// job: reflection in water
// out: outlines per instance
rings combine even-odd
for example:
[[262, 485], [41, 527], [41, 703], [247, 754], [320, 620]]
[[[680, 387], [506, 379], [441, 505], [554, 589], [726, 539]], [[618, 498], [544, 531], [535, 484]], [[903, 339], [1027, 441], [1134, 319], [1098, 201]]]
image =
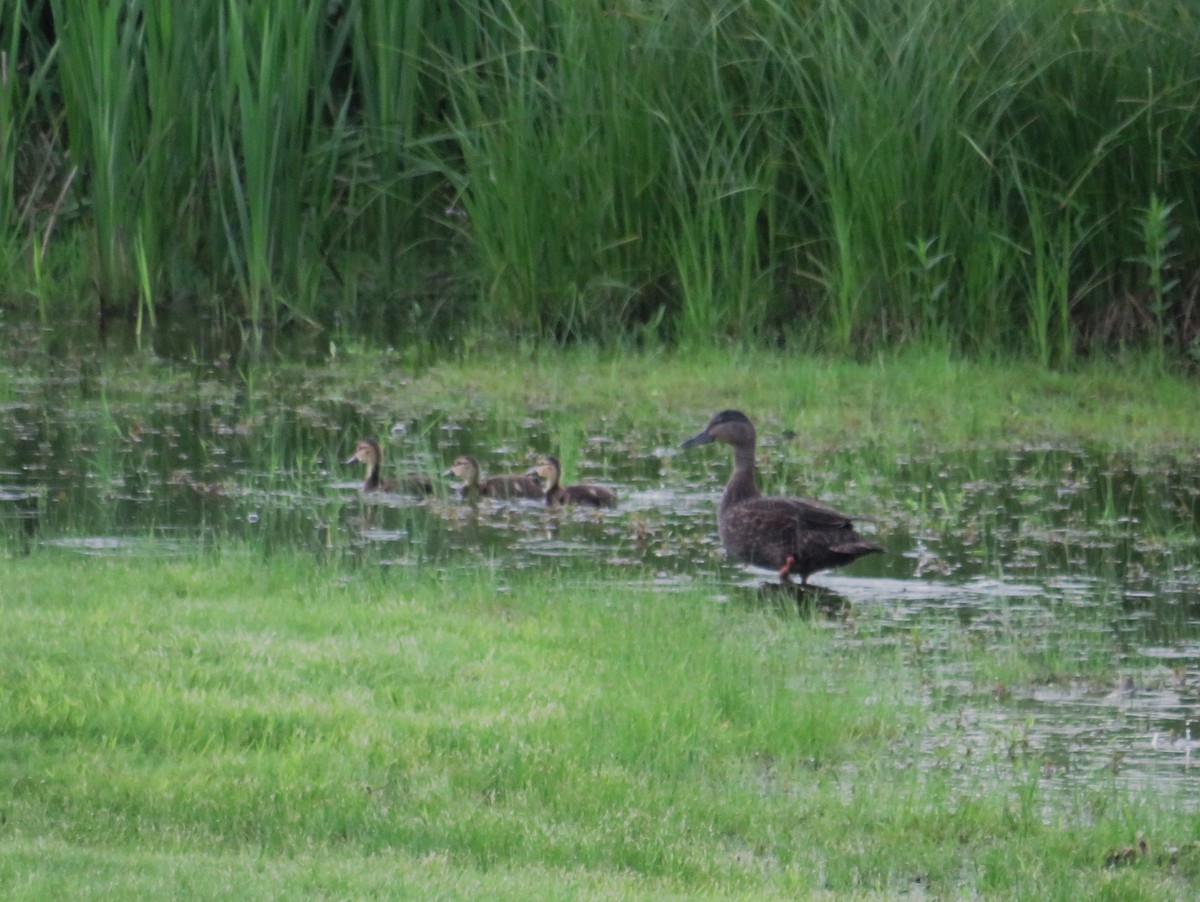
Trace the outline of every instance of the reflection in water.
[[[368, 395], [321, 372], [244, 381], [219, 368], [163, 372], [161, 379], [99, 386], [92, 363], [54, 359], [16, 378], [0, 422], [0, 547], [22, 554], [39, 542], [83, 555], [173, 555], [229, 539], [312, 551], [394, 567], [487, 563], [504, 568], [553, 567], [557, 578], [594, 576], [666, 592], [712, 585], [715, 601], [823, 618], [848, 650], [866, 644], [894, 649], [918, 667], [929, 710], [940, 728], [920, 740], [931, 761], [948, 749], [982, 760], [1027, 760], [1067, 789], [1106, 774], [1115, 782], [1200, 798], [1200, 776], [1191, 767], [1200, 731], [1200, 570], [1195, 528], [1200, 507], [1200, 461], [1194, 456], [1129, 457], [1078, 447], [1005, 448], [898, 455], [876, 448], [817, 450], [764, 428], [759, 465], [764, 491], [813, 494], [852, 513], [891, 553], [862, 560], [840, 573], [818, 573], [804, 594], [781, 594], [773, 574], [734, 566], [720, 559], [713, 518], [729, 461], [679, 456], [675, 446], [689, 423], [600, 423], [571, 450], [572, 477], [613, 485], [621, 500], [617, 509], [555, 508], [524, 500], [459, 501], [442, 478], [429, 498], [364, 492], [343, 464], [360, 435], [382, 434], [391, 476], [412, 470], [437, 477], [459, 454], [474, 453], [488, 472], [521, 472], [564, 440], [539, 416], [452, 418], [435, 410], [373, 409], [354, 399]], [[963, 668], [967, 651], [996, 650], [998, 676], [985, 686]], [[1045, 664], [1032, 678], [1005, 679], [1003, 655]]]
[[851, 609], [851, 603], [849, 599], [836, 590], [813, 583], [805, 585], [775, 581], [758, 582], [752, 598], [758, 603], [772, 605], [782, 613], [792, 609], [803, 615], [818, 614], [824, 617], [835, 619], [848, 615]]

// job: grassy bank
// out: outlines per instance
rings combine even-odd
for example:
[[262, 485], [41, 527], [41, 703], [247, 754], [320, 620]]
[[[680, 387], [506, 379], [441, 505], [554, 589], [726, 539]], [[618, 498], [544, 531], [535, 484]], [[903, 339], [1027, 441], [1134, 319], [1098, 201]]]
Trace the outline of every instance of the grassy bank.
[[1193, 415], [1197, 389], [1192, 377], [1162, 372], [1148, 357], [1096, 358], [1064, 372], [1046, 371], [1019, 360], [965, 360], [926, 347], [860, 361], [751, 349], [658, 353], [579, 350], [530, 352], [523, 355], [482, 352], [448, 363], [414, 364], [404, 354], [365, 352], [342, 356], [329, 369], [283, 367], [261, 386], [269, 394], [272, 378], [313, 380], [313, 393], [343, 392], [361, 400], [363, 414], [382, 423], [399, 414], [441, 411], [460, 415], [485, 410], [519, 419], [526, 410], [545, 414], [565, 432], [595, 430], [606, 422], [644, 430], [648, 424], [699, 428], [713, 412], [728, 406], [743, 409], [770, 431], [797, 431], [806, 446], [821, 449], [873, 447], [897, 450], [928, 446], [948, 450], [979, 446], [1085, 442], [1116, 449], [1186, 450], [1200, 444], [1200, 423]]
[[[868, 641], [839, 646], [828, 624], [757, 606], [719, 602], [705, 585], [668, 593], [598, 575], [566, 587], [545, 570], [498, 573], [485, 568], [433, 572], [320, 565], [304, 555], [267, 557], [230, 547], [220, 554], [165, 560], [95, 560], [48, 550], [8, 562], [0, 654], [1, 878], [10, 898], [215, 897], [561, 898], [668, 897], [892, 898], [911, 892], [991, 898], [1186, 898], [1200, 866], [1191, 844], [1197, 824], [1173, 799], [1127, 791], [1097, 774], [1086, 791], [1065, 790], [1044, 776], [1037, 754], [999, 742], [987, 761], [942, 744], [931, 754], [919, 647]], [[986, 684], [994, 678], [990, 652], [963, 643], [962, 674]], [[1132, 843], [1140, 830], [1153, 851], [1126, 866], [1105, 866], [1109, 852]]]
[[149, 330], [164, 311], [199, 309], [258, 331], [277, 323], [342, 324], [412, 344], [498, 330], [542, 341], [642, 339], [703, 345], [734, 338], [858, 349], [933, 339], [963, 350], [1020, 352], [1047, 366], [1069, 362], [1081, 347], [1142, 343], [1164, 358], [1195, 351], [1199, 184], [1192, 150], [1200, 117], [1195, 56], [1200, 24], [1187, 3], [1150, 0], [1082, 6], [1060, 0], [1014, 0], [1001, 4], [878, 0], [709, 4], [700, 16], [688, 0], [579, 4], [304, 1], [286, 18], [267, 0], [230, 4], [92, 3], [85, 0], [16, 0], [0, 19], [0, 256], [6, 304], [38, 309], [49, 323], [77, 311], [134, 317]]

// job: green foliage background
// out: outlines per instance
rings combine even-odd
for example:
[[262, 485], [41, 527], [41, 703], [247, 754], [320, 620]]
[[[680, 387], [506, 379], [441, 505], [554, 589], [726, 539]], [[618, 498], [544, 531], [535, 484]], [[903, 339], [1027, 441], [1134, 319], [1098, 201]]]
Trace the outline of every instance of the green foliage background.
[[1200, 16], [1183, 0], [999, 0], [993, 3], [938, 0], [675, 0], [431, 2], [427, 0], [298, 0], [285, 11], [273, 1], [13, 0], [0, 16], [0, 249], [4, 304], [34, 306], [47, 318], [100, 308], [151, 325], [164, 308], [195, 310], [259, 328], [297, 320], [413, 342], [498, 333], [537, 341], [800, 342], [845, 351], [911, 342], [937, 342], [965, 352], [1016, 352], [1053, 366], [1092, 346], [1145, 345], [1164, 359], [1193, 351], [1197, 332]]

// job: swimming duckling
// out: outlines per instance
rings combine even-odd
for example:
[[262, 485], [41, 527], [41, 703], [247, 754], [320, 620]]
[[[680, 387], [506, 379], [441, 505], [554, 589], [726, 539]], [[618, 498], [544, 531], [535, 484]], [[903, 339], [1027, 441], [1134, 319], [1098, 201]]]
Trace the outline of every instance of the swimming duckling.
[[617, 496], [610, 488], [588, 484], [560, 485], [561, 477], [561, 465], [559, 459], [552, 455], [546, 455], [539, 458], [535, 466], [528, 471], [529, 475], [536, 475], [546, 482], [545, 496], [548, 504], [582, 504], [597, 507], [615, 507], [617, 503]]
[[381, 492], [390, 493], [401, 492], [413, 494], [431, 494], [434, 490], [433, 481], [428, 477], [416, 474], [410, 474], [398, 480], [381, 481], [381, 468], [383, 452], [378, 439], [371, 437], [358, 442], [355, 453], [346, 460], [347, 465], [360, 462], [366, 465], [366, 473], [362, 489], [367, 492]]
[[803, 586], [812, 572], [848, 564], [866, 554], [884, 552], [884, 547], [858, 536], [848, 516], [822, 503], [806, 499], [762, 496], [755, 481], [756, 432], [749, 418], [738, 410], [724, 410], [714, 415], [704, 430], [681, 444], [684, 449], [716, 441], [732, 445], [734, 453], [734, 470], [722, 496], [718, 517], [719, 536], [727, 553], [739, 561], [777, 570], [782, 583], [788, 583], [790, 574], [799, 574]]
[[457, 477], [462, 480], [459, 490], [463, 497], [481, 495], [497, 499], [518, 498], [541, 499], [544, 493], [540, 484], [526, 474], [514, 474], [496, 475], [483, 479], [478, 461], [471, 455], [463, 455], [456, 458], [452, 466], [446, 471], [445, 475]]

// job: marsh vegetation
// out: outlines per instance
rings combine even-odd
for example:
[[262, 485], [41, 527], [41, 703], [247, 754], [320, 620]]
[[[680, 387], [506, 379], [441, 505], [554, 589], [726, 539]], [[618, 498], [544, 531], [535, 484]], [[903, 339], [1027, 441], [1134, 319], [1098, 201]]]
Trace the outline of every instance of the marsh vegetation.
[[1200, 218], [1194, 148], [1200, 114], [1196, 59], [1200, 24], [1185, 1], [1069, 4], [1056, 0], [753, 3], [668, 1], [595, 4], [304, 1], [285, 17], [270, 0], [223, 4], [15, 0], [0, 20], [0, 249], [4, 302], [38, 309], [48, 323], [82, 311], [134, 318], [147, 331], [169, 317], [199, 312], [258, 338], [281, 325], [406, 344], [477, 343], [498, 335], [535, 341], [624, 340], [704, 345], [737, 339], [857, 350], [917, 341], [973, 352], [1019, 352], [1047, 365], [1070, 362], [1082, 348], [1139, 344], [1166, 359], [1194, 351]]

